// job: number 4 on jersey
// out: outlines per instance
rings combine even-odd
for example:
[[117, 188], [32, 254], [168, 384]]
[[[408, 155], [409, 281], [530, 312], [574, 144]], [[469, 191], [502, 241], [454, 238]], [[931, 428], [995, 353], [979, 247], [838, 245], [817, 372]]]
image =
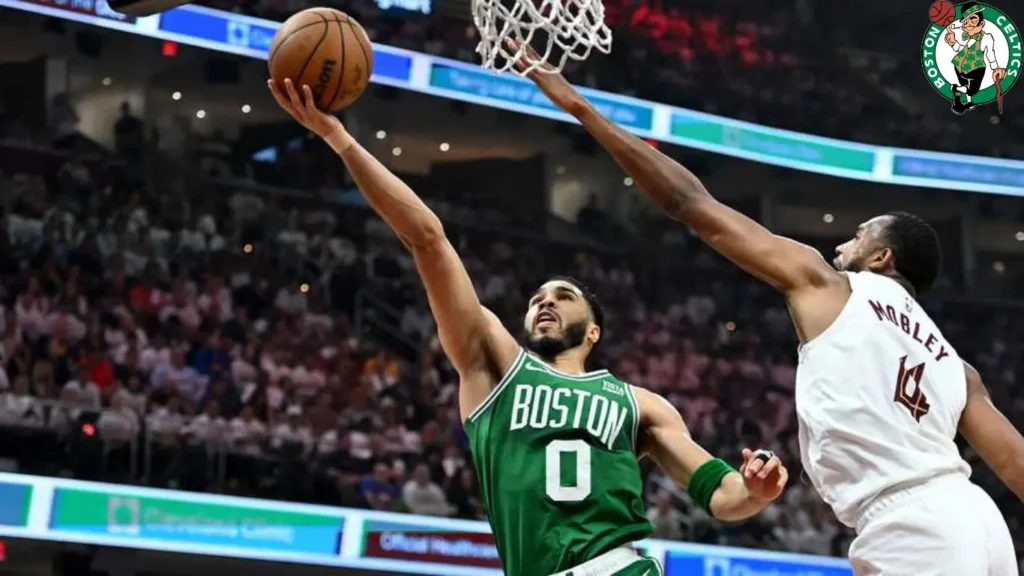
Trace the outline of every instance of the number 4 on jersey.
[[[901, 357], [895, 392], [894, 401], [906, 407], [917, 422], [929, 411], [930, 407], [921, 385], [925, 365], [923, 362], [910, 368], [906, 367], [907, 355]], [[913, 391], [911, 394], [908, 387], [913, 380]]]

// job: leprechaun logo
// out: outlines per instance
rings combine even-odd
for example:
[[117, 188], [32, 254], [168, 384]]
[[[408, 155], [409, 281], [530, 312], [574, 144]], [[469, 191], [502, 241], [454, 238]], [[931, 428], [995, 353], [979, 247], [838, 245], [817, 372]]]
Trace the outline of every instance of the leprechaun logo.
[[1021, 32], [1005, 13], [990, 5], [970, 1], [955, 6], [947, 0], [939, 0], [930, 7], [929, 14], [931, 22], [922, 42], [922, 60], [924, 72], [930, 84], [944, 97], [952, 102], [951, 110], [959, 116], [980, 105], [997, 102], [999, 113], [1003, 113], [1003, 97], [1020, 77], [1023, 59]]

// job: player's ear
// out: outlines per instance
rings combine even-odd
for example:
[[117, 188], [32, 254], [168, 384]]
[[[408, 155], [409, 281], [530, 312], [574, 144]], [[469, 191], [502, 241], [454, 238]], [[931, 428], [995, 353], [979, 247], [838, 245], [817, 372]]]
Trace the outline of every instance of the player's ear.
[[591, 346], [595, 346], [599, 342], [601, 335], [601, 328], [593, 322], [588, 323], [586, 338], [590, 342]]
[[886, 273], [895, 269], [894, 251], [889, 247], [882, 247], [875, 252], [868, 261], [867, 266], [871, 271], [878, 273]]

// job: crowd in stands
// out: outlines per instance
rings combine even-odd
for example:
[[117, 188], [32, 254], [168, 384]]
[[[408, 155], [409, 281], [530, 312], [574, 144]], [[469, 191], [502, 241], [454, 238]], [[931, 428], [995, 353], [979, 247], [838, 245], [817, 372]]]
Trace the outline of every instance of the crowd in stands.
[[[0, 455], [29, 472], [466, 518], [485, 518], [459, 417], [456, 375], [443, 355], [411, 260], [388, 228], [365, 208], [310, 197], [290, 198], [264, 189], [184, 187], [172, 196], [140, 183], [132, 165], [22, 149], [0, 176], [0, 304]], [[681, 411], [696, 439], [710, 451], [735, 462], [742, 446], [767, 446], [779, 452], [795, 474], [783, 499], [756, 520], [739, 526], [722, 525], [707, 516], [648, 462], [643, 467], [656, 537], [823, 554], [843, 555], [852, 533], [839, 525], [799, 473], [793, 406], [795, 342], [781, 298], [696, 243], [677, 247], [668, 263], [649, 253], [623, 256], [518, 239], [455, 225], [448, 228], [485, 303], [518, 334], [527, 295], [550, 274], [569, 273], [588, 283], [603, 300], [608, 324], [596, 364], [664, 396]], [[944, 299], [928, 302], [947, 335], [984, 375], [996, 402], [1019, 425], [1024, 424], [1024, 402], [1013, 395], [1016, 374], [1024, 373], [1024, 315], [1018, 310]], [[1016, 534], [1022, 534], [1016, 500], [980, 465], [975, 477], [1000, 500]], [[121, 141], [122, 155], [133, 154], [130, 141]]]

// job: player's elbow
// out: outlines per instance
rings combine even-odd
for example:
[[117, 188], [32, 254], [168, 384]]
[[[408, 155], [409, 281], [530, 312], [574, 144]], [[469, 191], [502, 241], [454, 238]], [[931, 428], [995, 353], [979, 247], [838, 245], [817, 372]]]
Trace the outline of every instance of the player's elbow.
[[991, 462], [990, 465], [993, 471], [1014, 493], [1021, 501], [1024, 501], [1024, 447], [1016, 446], [1012, 450], [1008, 450], [1000, 454], [998, 458]]
[[415, 252], [429, 251], [443, 245], [447, 240], [444, 228], [440, 220], [436, 215], [429, 213], [419, 219], [402, 234], [403, 241]]

